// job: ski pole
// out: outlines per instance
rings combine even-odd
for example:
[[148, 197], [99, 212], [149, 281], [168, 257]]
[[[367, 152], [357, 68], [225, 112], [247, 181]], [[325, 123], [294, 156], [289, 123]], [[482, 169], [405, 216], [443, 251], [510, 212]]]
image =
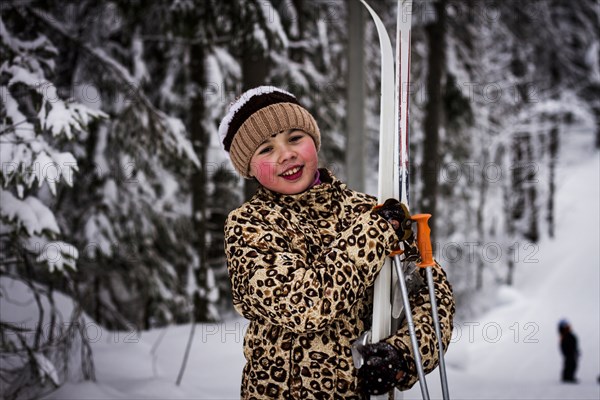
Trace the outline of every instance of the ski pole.
[[402, 300], [404, 304], [407, 323], [411, 342], [414, 354], [414, 357], [423, 400], [428, 400], [430, 399], [422, 363], [421, 356], [417, 339], [409, 301], [406, 283], [401, 261], [399, 255], [394, 255], [394, 262], [401, 290]]
[[417, 244], [421, 257], [421, 262], [417, 264], [418, 267], [425, 268], [430, 297], [430, 301], [432, 309], [432, 316], [434, 324], [434, 328], [438, 343], [440, 377], [441, 379], [443, 399], [449, 400], [449, 393], [445, 366], [443, 345], [436, 300], [432, 269], [436, 264], [433, 258], [433, 254], [430, 235], [430, 229], [428, 225], [428, 221], [431, 216], [430, 214], [417, 214], [410, 217], [413, 221], [417, 222]]

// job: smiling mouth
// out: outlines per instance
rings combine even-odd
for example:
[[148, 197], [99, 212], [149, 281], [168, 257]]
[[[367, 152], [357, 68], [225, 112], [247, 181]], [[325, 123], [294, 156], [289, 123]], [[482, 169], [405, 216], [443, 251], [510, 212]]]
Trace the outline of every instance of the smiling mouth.
[[296, 166], [291, 168], [280, 174], [280, 177], [287, 181], [294, 182], [298, 181], [302, 176], [303, 174], [303, 167], [305, 166], [299, 165], [301, 166]]
[[296, 166], [282, 173], [281, 176], [286, 177], [290, 177], [296, 174], [300, 171], [302, 167], [300, 166]]

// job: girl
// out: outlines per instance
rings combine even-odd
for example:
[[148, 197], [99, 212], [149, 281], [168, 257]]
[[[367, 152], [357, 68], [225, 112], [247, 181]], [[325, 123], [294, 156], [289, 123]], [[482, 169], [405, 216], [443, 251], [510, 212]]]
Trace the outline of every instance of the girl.
[[[278, 88], [261, 86], [246, 92], [231, 106], [219, 128], [222, 143], [238, 173], [246, 178], [254, 178], [261, 184], [256, 194], [247, 202], [229, 214], [225, 227], [225, 248], [232, 287], [234, 308], [250, 322], [244, 341], [244, 354], [247, 361], [243, 371], [241, 395], [242, 399], [359, 399], [369, 394], [384, 393], [392, 388], [407, 389], [417, 381], [417, 375], [406, 325], [383, 342], [367, 345], [362, 351], [367, 363], [357, 371], [352, 363], [351, 344], [360, 334], [369, 329], [374, 281], [386, 257], [399, 247], [399, 238], [393, 227], [391, 215], [401, 219], [399, 202], [386, 202], [384, 209], [373, 210], [376, 203], [373, 197], [349, 189], [326, 169], [318, 169], [318, 152], [320, 145], [320, 131], [312, 115], [289, 93]], [[425, 370], [429, 372], [437, 366], [437, 343], [432, 325], [427, 287], [411, 293], [411, 304]], [[433, 268], [444, 346], [448, 345], [451, 335], [454, 304], [450, 287], [441, 268]]]

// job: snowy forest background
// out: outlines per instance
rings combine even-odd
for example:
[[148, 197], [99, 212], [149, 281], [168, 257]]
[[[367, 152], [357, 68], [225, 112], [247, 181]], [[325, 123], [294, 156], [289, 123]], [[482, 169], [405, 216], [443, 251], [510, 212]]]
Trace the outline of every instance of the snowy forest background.
[[[262, 84], [272, 84], [294, 92], [319, 121], [323, 139], [321, 162], [353, 187], [373, 193], [376, 184], [379, 92], [379, 45], [375, 30], [362, 10], [364, 25], [347, 22], [359, 2], [295, 0], [197, 1], [49, 1], [7, 0], [0, 7], [0, 302], [15, 304], [9, 293], [18, 284], [29, 289], [38, 317], [26, 324], [0, 318], [0, 393], [7, 398], [25, 398], [62, 380], [74, 368], [86, 378], [93, 378], [93, 358], [82, 329], [84, 315], [109, 330], [142, 330], [174, 324], [225, 320], [232, 317], [222, 239], [225, 215], [253, 193], [254, 184], [237, 178], [218, 141], [217, 127], [230, 102], [244, 90]], [[600, 4], [597, 0], [487, 1], [415, 1], [413, 9], [411, 89], [411, 210], [432, 213], [436, 257], [445, 267], [454, 286], [460, 318], [478, 314], [487, 307], [480, 294], [514, 282], [514, 265], [535, 259], [538, 241], [562, 229], [554, 214], [555, 169], [567, 127], [578, 124], [595, 127], [595, 146], [600, 149]], [[365, 101], [365, 180], [357, 180], [347, 165], [361, 160], [346, 160], [349, 99], [357, 96]], [[350, 37], [363, 37], [365, 86], [348, 83]], [[370, 1], [395, 39], [396, 1]], [[61, 315], [54, 299], [57, 292], [68, 295], [78, 305], [70, 316]]]

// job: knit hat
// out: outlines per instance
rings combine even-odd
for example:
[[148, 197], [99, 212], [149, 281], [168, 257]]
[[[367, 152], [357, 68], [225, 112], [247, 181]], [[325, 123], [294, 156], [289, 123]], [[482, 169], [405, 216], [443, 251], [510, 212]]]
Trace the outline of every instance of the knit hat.
[[318, 152], [320, 145], [320, 132], [315, 120], [309, 112], [299, 104], [295, 96], [288, 92], [272, 86], [261, 86], [249, 90], [242, 94], [230, 107], [219, 127], [219, 135], [224, 148], [228, 153], [235, 168], [243, 177], [250, 178], [249, 171], [250, 161], [257, 148], [267, 139], [273, 135], [289, 129], [299, 129], [310, 135], [314, 141]]

